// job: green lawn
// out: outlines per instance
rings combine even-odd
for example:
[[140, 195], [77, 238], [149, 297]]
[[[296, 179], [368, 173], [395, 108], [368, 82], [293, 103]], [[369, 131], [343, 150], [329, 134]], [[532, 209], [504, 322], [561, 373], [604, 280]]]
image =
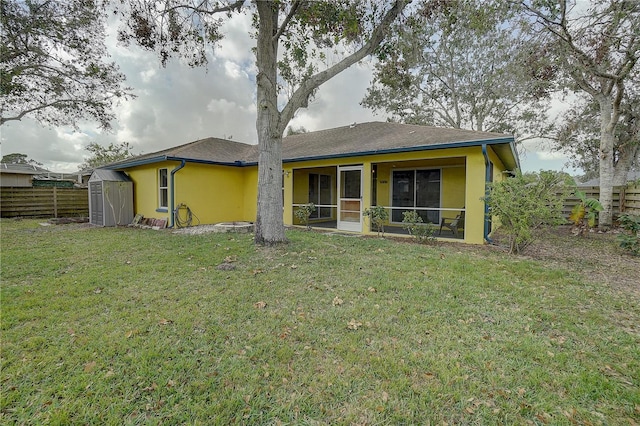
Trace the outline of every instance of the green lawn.
[[[288, 231], [289, 245], [275, 249], [256, 249], [249, 235], [232, 234], [184, 235], [128, 228], [95, 228], [84, 225], [40, 226], [37, 221], [1, 220], [2, 337], [0, 424], [258, 424], [346, 424], [373, 425], [422, 424], [572, 424], [634, 425], [640, 422], [640, 336], [632, 325], [640, 323], [639, 301], [582, 278], [578, 272], [485, 249], [468, 249], [456, 244], [429, 246], [391, 240]], [[225, 262], [236, 268], [218, 269]]]

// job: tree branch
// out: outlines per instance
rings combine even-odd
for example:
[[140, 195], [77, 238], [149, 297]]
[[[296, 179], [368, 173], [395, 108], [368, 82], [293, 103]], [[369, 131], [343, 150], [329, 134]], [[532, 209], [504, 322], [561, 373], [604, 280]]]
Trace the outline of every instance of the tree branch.
[[370, 38], [360, 49], [329, 68], [318, 73], [303, 81], [301, 85], [293, 94], [281, 113], [279, 126], [281, 131], [284, 132], [283, 124], [285, 127], [293, 117], [298, 108], [302, 107], [308, 104], [309, 97], [319, 86], [352, 65], [358, 62], [375, 51], [385, 37], [385, 33], [397, 17], [412, 0], [396, 0], [393, 6], [389, 9], [380, 23], [373, 31]]
[[272, 40], [276, 41], [280, 38], [286, 29], [289, 23], [295, 15], [295, 14], [302, 3], [300, 0], [296, 0], [292, 5], [290, 10], [283, 22], [274, 35]]

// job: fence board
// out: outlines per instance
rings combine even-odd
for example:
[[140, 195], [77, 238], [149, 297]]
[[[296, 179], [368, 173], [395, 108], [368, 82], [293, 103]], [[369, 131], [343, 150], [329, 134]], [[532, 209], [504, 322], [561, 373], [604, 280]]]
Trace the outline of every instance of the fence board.
[[70, 188], [40, 187], [36, 188], [20, 187], [2, 187], [0, 190], [0, 209], [1, 217], [87, 217], [89, 213], [88, 208], [88, 192], [87, 188]]
[[[613, 193], [613, 212], [614, 216], [618, 216], [622, 213], [627, 214], [633, 214], [640, 215], [640, 185], [634, 185], [636, 186], [624, 187], [615, 187]], [[565, 201], [563, 209], [563, 215], [568, 218], [573, 207], [579, 203], [579, 199], [575, 197], [568, 197]], [[582, 187], [578, 189], [585, 193], [588, 198], [594, 198], [599, 199], [599, 187]]]

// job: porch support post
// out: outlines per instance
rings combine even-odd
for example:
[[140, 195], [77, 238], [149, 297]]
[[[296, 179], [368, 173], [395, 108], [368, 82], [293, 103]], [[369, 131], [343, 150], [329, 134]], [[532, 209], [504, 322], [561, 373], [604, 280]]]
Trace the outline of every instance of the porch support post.
[[[361, 208], [362, 212], [371, 207], [372, 195], [372, 167], [371, 162], [363, 162], [363, 177], [362, 200], [362, 206]], [[368, 217], [363, 217], [363, 221], [362, 225], [363, 227], [362, 232], [366, 234], [371, 232], [370, 221]]]
[[466, 162], [466, 178], [465, 215], [465, 227], [464, 238], [465, 242], [475, 244], [484, 244], [484, 229], [485, 219], [484, 202], [480, 199], [485, 196], [485, 160], [480, 146], [467, 155]]
[[284, 191], [283, 198], [284, 201], [283, 220], [284, 225], [293, 225], [293, 183], [293, 169], [290, 167], [283, 167], [283, 187]]

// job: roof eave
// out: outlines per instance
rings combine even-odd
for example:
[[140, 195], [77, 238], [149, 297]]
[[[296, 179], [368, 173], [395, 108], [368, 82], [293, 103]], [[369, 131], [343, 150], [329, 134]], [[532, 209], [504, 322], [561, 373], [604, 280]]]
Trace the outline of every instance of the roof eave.
[[[492, 145], [509, 143], [512, 146], [514, 142], [513, 137], [508, 136], [503, 138], [496, 138], [484, 140], [464, 141], [451, 142], [443, 144], [414, 146], [408, 147], [383, 149], [379, 150], [373, 150], [336, 154], [319, 155], [315, 156], [301, 157], [283, 159], [283, 163], [288, 163], [304, 161], [333, 159], [372, 155], [412, 152], [434, 150], [442, 149], [459, 148], [487, 145]], [[520, 164], [513, 146], [512, 151], [517, 164]]]
[[102, 168], [113, 170], [119, 170], [166, 161], [184, 161], [192, 163], [216, 165], [240, 167], [247, 165], [244, 161], [239, 160], [232, 162], [226, 162], [209, 160], [188, 158], [173, 156], [157, 156], [159, 157], [154, 157], [121, 163], [103, 166]]

